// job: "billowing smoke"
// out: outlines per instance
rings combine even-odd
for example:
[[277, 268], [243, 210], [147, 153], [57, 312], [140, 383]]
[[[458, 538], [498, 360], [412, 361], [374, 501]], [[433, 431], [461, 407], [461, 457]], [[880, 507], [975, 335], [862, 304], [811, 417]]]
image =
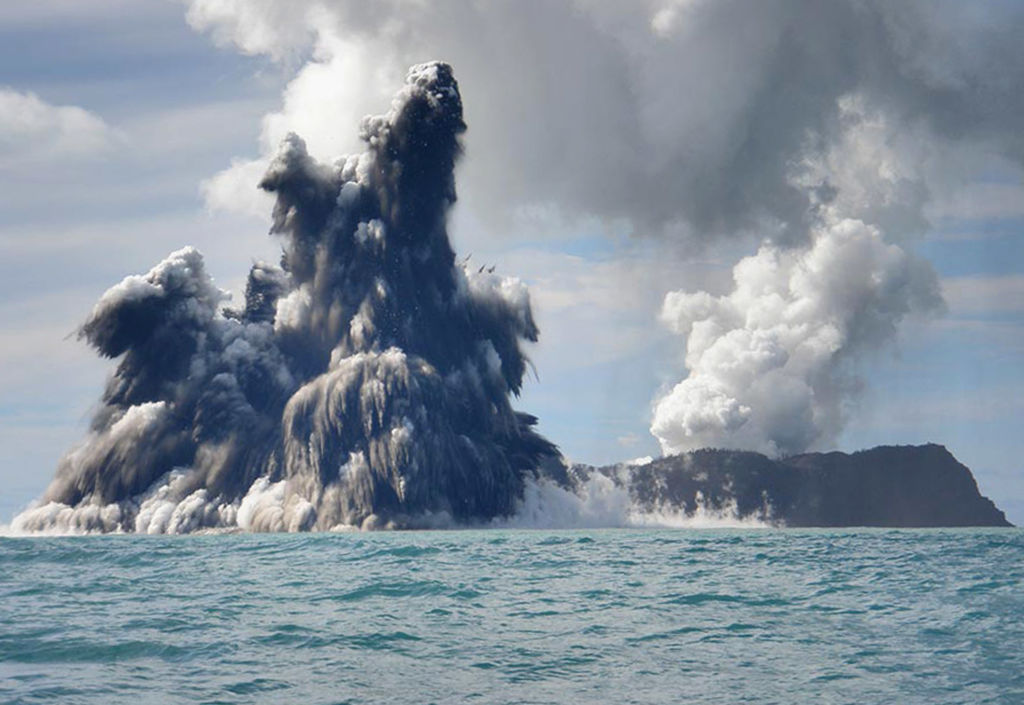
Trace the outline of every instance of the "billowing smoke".
[[[471, 154], [463, 168], [474, 203], [487, 205], [478, 216], [525, 206], [552, 206], [570, 217], [624, 218], [638, 235], [661, 233], [704, 244], [740, 232], [770, 234], [776, 241], [805, 242], [814, 195], [790, 177], [790, 167], [811, 142], [823, 151], [842, 140], [849, 124], [848, 101], [856, 100], [887, 118], [888, 137], [918, 129], [919, 142], [946, 157], [944, 168], [909, 173], [904, 195], [919, 202], [939, 180], [977, 166], [964, 154], [950, 155], [953, 145], [968, 145], [971, 157], [992, 152], [1020, 163], [1024, 150], [1018, 117], [1024, 109], [1024, 61], [1018, 48], [1024, 21], [1024, 6], [1015, 2], [967, 3], [950, 0], [841, 0], [823, 3], [812, 0], [557, 0], [546, 2], [450, 0], [446, 2], [334, 0], [188, 0], [190, 24], [247, 53], [308, 59], [284, 91], [281, 109], [266, 116], [261, 144], [269, 151], [290, 128], [307, 136], [313, 154], [334, 154], [345, 144], [331, 122], [338, 111], [362, 109], [379, 101], [380, 78], [405, 69], [412, 56], [445, 55], [460, 69], [460, 79], [470, 96]], [[242, 162], [216, 179], [210, 194], [216, 204], [238, 206], [231, 183], [249, 180]]]
[[824, 145], [810, 143], [790, 167], [789, 182], [806, 193], [808, 227], [800, 242], [779, 243], [767, 237], [755, 254], [743, 259], [733, 268], [733, 290], [724, 296], [674, 290], [665, 297], [660, 318], [671, 330], [686, 338], [685, 363], [689, 374], [656, 402], [651, 430], [667, 454], [708, 447], [742, 448], [774, 455], [796, 454], [811, 448], [833, 447], [858, 399], [861, 360], [895, 340], [900, 322], [907, 316], [935, 314], [944, 307], [937, 276], [929, 264], [913, 255], [902, 243], [921, 226], [924, 195], [921, 178], [923, 158], [913, 147], [920, 135], [893, 135], [883, 116], [866, 109], [862, 101], [851, 97], [840, 101], [845, 126], [835, 140]]
[[532, 429], [535, 418], [512, 410], [510, 396], [519, 392], [527, 361], [520, 344], [538, 339], [527, 292], [518, 280], [458, 265], [446, 234], [446, 214], [455, 200], [454, 171], [464, 127], [459, 89], [448, 64], [432, 63], [413, 67], [387, 115], [364, 119], [360, 132], [367, 151], [327, 165], [312, 159], [299, 136], [288, 134], [259, 185], [277, 197], [272, 231], [285, 241], [280, 267], [259, 263], [251, 268], [242, 309], [224, 308], [227, 296], [212, 283], [198, 251], [184, 247], [142, 276], [130, 276], [104, 294], [79, 332], [102, 356], [119, 360], [84, 441], [64, 457], [41, 505], [16, 518], [15, 528], [168, 532], [235, 526], [252, 530], [328, 529], [339, 526], [411, 526], [443, 521], [477, 521], [510, 514], [522, 497], [525, 479], [558, 451]]
[[[421, 3], [395, 0], [369, 6], [357, 0], [268, 0], [258, 6], [238, 0], [189, 0], [189, 22], [244, 51], [280, 57], [315, 47], [284, 93], [282, 107], [264, 122], [263, 144], [291, 125], [310, 123], [319, 103], [355, 104], [375, 100], [373, 82], [347, 84], [344, 92], [325, 90], [336, 75], [367, 64], [386, 74], [411, 52], [442, 52], [464, 67], [463, 82], [472, 87], [473, 153], [465, 167], [475, 202], [492, 206], [477, 218], [508, 210], [550, 207], [569, 220], [594, 217], [640, 235], [659, 237], [688, 253], [757, 239], [758, 251], [735, 267], [735, 291], [722, 295], [673, 293], [664, 304], [665, 320], [686, 339], [687, 378], [657, 402], [652, 430], [667, 452], [713, 444], [788, 453], [833, 443], [856, 399], [858, 362], [891, 339], [903, 317], [941, 309], [934, 273], [912, 255], [913, 241], [929, 230], [927, 205], [980, 173], [1009, 173], [1019, 182], [1024, 153], [1020, 116], [1024, 110], [1024, 54], [1018, 49], [1024, 25], [1023, 4], [862, 0], [819, 2], [811, 0], [596, 0]], [[207, 192], [215, 205], [247, 174], [239, 164], [213, 178]], [[315, 152], [332, 150], [335, 132], [311, 125]]]
[[895, 245], [886, 243], [877, 229], [859, 220], [828, 217], [812, 230], [812, 246], [793, 250], [764, 243], [756, 254], [742, 260], [733, 268], [735, 290], [724, 296], [678, 291], [666, 295], [662, 319], [675, 332], [687, 336], [686, 364], [690, 374], [657, 403], [651, 430], [667, 454], [705, 447], [751, 448], [771, 455], [798, 453], [812, 446], [832, 443], [843, 426], [845, 408], [859, 385], [852, 366], [858, 356], [891, 339], [901, 319], [909, 313], [934, 310], [942, 305], [934, 270]]

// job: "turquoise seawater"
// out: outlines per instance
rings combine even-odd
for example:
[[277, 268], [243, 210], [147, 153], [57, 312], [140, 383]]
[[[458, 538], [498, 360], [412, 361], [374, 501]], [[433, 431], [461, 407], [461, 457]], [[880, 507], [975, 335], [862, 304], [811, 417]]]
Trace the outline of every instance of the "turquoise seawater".
[[471, 531], [317, 535], [117, 536], [0, 539], [0, 703], [765, 703], [793, 704], [868, 703], [1024, 703], [1024, 532], [1017, 530], [872, 530], [816, 531], [738, 530]]

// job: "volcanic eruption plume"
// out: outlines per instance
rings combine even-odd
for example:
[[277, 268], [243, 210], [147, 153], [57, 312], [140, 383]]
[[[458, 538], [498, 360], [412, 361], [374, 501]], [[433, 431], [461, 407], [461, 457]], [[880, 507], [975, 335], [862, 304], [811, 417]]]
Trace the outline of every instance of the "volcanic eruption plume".
[[533, 430], [536, 418], [512, 410], [509, 396], [519, 392], [527, 361], [520, 344], [538, 339], [527, 290], [519, 280], [458, 266], [446, 232], [446, 213], [455, 200], [453, 172], [464, 127], [460, 94], [450, 65], [430, 63], [413, 67], [387, 115], [365, 118], [360, 129], [367, 151], [327, 165], [313, 160], [296, 134], [287, 136], [259, 186], [276, 195], [272, 231], [285, 240], [280, 267], [257, 262], [250, 270], [242, 309], [222, 308], [227, 296], [212, 283], [198, 251], [188, 247], [173, 253], [143, 276], [130, 276], [104, 294], [79, 332], [102, 356], [119, 360], [83, 442], [64, 457], [41, 503], [15, 519], [15, 528], [166, 532], [237, 526], [249, 530], [328, 529], [339, 526], [412, 526], [447, 520], [481, 520], [512, 513], [528, 476], [557, 449]]

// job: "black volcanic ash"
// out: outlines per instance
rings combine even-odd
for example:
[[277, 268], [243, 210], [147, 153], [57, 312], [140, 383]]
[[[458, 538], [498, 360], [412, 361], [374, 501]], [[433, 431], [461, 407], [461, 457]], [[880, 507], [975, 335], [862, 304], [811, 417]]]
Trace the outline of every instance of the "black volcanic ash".
[[41, 505], [15, 518], [20, 529], [179, 532], [232, 525], [251, 530], [329, 529], [338, 526], [411, 526], [447, 520], [480, 520], [512, 513], [527, 476], [558, 451], [531, 428], [537, 419], [512, 409], [509, 396], [519, 392], [527, 361], [520, 344], [538, 339], [526, 289], [520, 281], [458, 266], [446, 232], [446, 214], [456, 198], [453, 174], [464, 126], [458, 86], [448, 64], [432, 63], [412, 67], [388, 114], [365, 119], [360, 131], [368, 150], [328, 166], [311, 158], [299, 136], [288, 135], [260, 185], [277, 196], [272, 231], [285, 240], [281, 266], [253, 265], [242, 310], [222, 309], [226, 295], [214, 286], [196, 249], [182, 248], [144, 275], [129, 277], [103, 295], [79, 333], [102, 355], [119, 360], [84, 441], [64, 457]]

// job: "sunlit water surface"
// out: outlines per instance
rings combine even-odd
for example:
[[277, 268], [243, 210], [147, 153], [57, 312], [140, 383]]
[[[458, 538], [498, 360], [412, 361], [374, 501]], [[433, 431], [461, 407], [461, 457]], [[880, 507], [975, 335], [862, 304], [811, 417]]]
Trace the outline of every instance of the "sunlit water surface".
[[0, 703], [665, 703], [1001, 703], [1024, 704], [1024, 532], [1019, 530], [817, 531], [733, 530], [472, 531], [317, 535], [238, 535], [161, 537], [0, 538]]

